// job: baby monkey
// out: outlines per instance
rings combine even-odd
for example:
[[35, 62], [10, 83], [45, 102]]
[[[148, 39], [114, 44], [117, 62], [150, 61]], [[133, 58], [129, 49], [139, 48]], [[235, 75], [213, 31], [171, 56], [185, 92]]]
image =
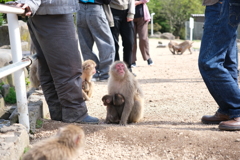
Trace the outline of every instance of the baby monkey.
[[119, 123], [121, 119], [122, 114], [124, 106], [124, 104], [125, 100], [123, 95], [119, 94], [114, 94], [113, 96], [110, 95], [106, 95], [102, 97], [102, 100], [104, 105], [107, 106], [107, 114], [106, 118], [105, 123], [109, 124], [112, 123], [119, 124]]
[[22, 160], [72, 160], [76, 159], [78, 155], [80, 150], [83, 146], [85, 143], [85, 134], [83, 130], [80, 126], [74, 125], [71, 124], [63, 127], [59, 128], [58, 132], [55, 136], [39, 142], [34, 145], [25, 155], [24, 153]]

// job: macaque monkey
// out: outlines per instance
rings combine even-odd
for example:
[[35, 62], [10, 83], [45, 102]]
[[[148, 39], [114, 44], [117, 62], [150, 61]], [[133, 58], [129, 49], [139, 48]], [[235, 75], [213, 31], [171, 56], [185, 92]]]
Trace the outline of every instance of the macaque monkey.
[[169, 50], [170, 50], [172, 54], [175, 54], [175, 49], [174, 51], [173, 46], [177, 46], [178, 44], [178, 43], [171, 41], [168, 43]]
[[110, 95], [106, 95], [102, 97], [103, 104], [106, 106], [107, 106], [107, 114], [106, 118], [105, 123], [109, 124], [110, 123], [114, 123], [118, 124], [120, 121], [122, 114], [125, 100], [123, 96], [120, 94], [116, 94], [112, 96]]
[[191, 55], [192, 53], [191, 49], [192, 45], [193, 42], [189, 41], [187, 41], [187, 40], [177, 45], [173, 43], [176, 43], [174, 42], [170, 42], [172, 41], [168, 42], [172, 44], [169, 46], [171, 46], [173, 51], [169, 50], [174, 54], [180, 54], [178, 53], [182, 54], [188, 49], [190, 52]]
[[30, 66], [29, 75], [30, 80], [32, 87], [37, 88], [40, 86], [39, 76], [38, 69], [38, 61], [39, 60], [35, 59], [33, 60], [32, 61], [32, 65]]
[[121, 125], [125, 125], [128, 123], [133, 123], [137, 122], [142, 118], [143, 114], [144, 103], [143, 94], [138, 82], [133, 75], [128, 69], [126, 65], [123, 61], [116, 61], [110, 66], [110, 70], [109, 74], [110, 76], [108, 82], [108, 95], [110, 95], [121, 94], [125, 99], [123, 110], [119, 124]]
[[74, 125], [71, 124], [63, 127], [59, 128], [58, 132], [55, 136], [39, 142], [34, 145], [33, 146], [25, 155], [24, 153], [22, 160], [72, 160], [76, 159], [78, 155], [85, 143], [85, 134], [83, 130], [80, 126]]
[[93, 60], [87, 60], [85, 61], [84, 61], [82, 65], [82, 69], [83, 71], [81, 76], [82, 82], [82, 91], [84, 100], [90, 100], [88, 99], [92, 96], [94, 84], [95, 83], [91, 82], [92, 77], [96, 72], [96, 68], [95, 70], [96, 64]]

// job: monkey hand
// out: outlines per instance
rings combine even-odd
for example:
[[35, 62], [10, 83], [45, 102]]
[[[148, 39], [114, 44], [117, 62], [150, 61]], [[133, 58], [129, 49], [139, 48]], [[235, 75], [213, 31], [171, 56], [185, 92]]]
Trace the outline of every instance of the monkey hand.
[[86, 92], [88, 92], [90, 90], [90, 86], [89, 82], [85, 81], [83, 81], [82, 84], [82, 89]]
[[127, 124], [127, 122], [122, 120], [118, 123], [122, 126], [126, 126]]

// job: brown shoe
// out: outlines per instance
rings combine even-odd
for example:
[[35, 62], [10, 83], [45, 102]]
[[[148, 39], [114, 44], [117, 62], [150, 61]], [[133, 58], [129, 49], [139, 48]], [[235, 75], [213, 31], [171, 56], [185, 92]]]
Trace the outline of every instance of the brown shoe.
[[227, 115], [222, 114], [218, 112], [216, 112], [215, 115], [210, 116], [208, 115], [203, 116], [201, 120], [203, 124], [219, 124], [220, 122], [230, 120], [229, 116]]
[[240, 117], [236, 117], [238, 118], [234, 118], [234, 119], [222, 122], [219, 124], [219, 129], [221, 130], [236, 131], [240, 130]]

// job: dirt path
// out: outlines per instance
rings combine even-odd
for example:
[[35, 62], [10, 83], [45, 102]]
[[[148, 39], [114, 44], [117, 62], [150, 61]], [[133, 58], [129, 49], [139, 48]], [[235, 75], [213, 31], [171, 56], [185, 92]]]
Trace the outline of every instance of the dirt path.
[[[196, 159], [205, 160], [240, 160], [240, 132], [233, 132], [219, 131], [217, 125], [204, 125], [200, 123], [201, 117], [206, 114], [212, 114], [217, 110], [217, 106], [213, 99], [210, 95], [202, 79], [198, 70], [197, 62], [200, 46], [200, 42], [194, 42], [194, 51], [191, 56], [187, 50], [183, 55], [172, 55], [167, 48], [156, 48], [158, 41], [162, 41], [165, 45], [169, 42], [165, 40], [150, 39], [150, 52], [155, 65], [149, 67], [146, 61], [143, 61], [139, 51], [138, 56], [137, 67], [132, 69], [137, 76], [145, 95], [145, 113], [144, 117], [140, 123], [123, 126], [102, 124], [106, 114], [106, 110], [101, 101], [101, 97], [107, 93], [107, 82], [95, 82], [95, 92], [91, 101], [87, 102], [90, 116], [95, 116], [101, 119], [100, 125], [81, 125], [85, 131], [86, 135], [86, 145], [79, 159], [88, 160], [171, 160], [175, 159], [180, 160]], [[32, 144], [42, 139], [50, 136], [56, 133], [57, 128], [67, 124], [48, 120], [44, 120], [44, 125], [33, 137]]]

